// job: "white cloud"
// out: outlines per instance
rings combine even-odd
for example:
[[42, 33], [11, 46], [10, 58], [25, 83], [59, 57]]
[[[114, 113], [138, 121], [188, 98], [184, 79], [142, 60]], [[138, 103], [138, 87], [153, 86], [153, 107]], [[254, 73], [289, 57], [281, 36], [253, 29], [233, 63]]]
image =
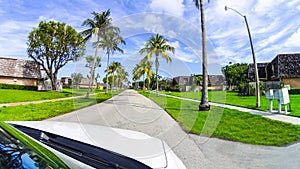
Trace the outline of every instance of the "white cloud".
[[150, 2], [150, 7], [152, 11], [157, 12], [165, 12], [172, 15], [179, 17], [183, 16], [184, 10], [183, 0], [152, 0], [151, 4]]
[[300, 47], [300, 28], [288, 38], [284, 45], [284, 46], [289, 47]]

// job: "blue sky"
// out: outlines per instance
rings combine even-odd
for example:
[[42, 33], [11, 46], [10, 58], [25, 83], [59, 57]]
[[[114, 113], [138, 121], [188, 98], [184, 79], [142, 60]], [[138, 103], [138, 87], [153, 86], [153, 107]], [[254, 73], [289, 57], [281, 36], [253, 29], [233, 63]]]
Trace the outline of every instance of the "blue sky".
[[[170, 44], [176, 48], [175, 54], [170, 54], [174, 61], [170, 65], [161, 60], [160, 71], [163, 76], [171, 77], [181, 75], [199, 74], [202, 70], [201, 48], [199, 11], [195, 7], [192, 0], [99, 0], [44, 0], [0, 0], [0, 57], [10, 57], [24, 59], [29, 59], [26, 52], [27, 47], [26, 43], [29, 32], [42, 21], [54, 20], [65, 23], [73, 27], [79, 32], [87, 28], [80, 26], [84, 20], [92, 17], [91, 12], [100, 12], [110, 9], [113, 23], [121, 29], [121, 33], [126, 42], [126, 46], [121, 46], [125, 51], [124, 55], [115, 53], [110, 60], [121, 62], [129, 73], [142, 57], [138, 52], [150, 35], [157, 33], [161, 34], [170, 40]], [[221, 74], [220, 68], [230, 62], [235, 62], [252, 63], [252, 58], [247, 31], [243, 17], [232, 11], [224, 11], [225, 4], [235, 9], [247, 17], [252, 35], [255, 53], [258, 62], [269, 62], [279, 53], [293, 53], [300, 52], [300, 0], [249, 0], [245, 1], [227, 0], [211, 0], [210, 3], [205, 2], [206, 25], [207, 32], [208, 66], [209, 74]], [[75, 71], [84, 73], [88, 71], [84, 67], [84, 59], [78, 62], [69, 64], [60, 71], [59, 76], [68, 76]], [[98, 69], [101, 79], [104, 77], [104, 71], [107, 62], [107, 58], [104, 53], [100, 52], [102, 59], [102, 67]], [[95, 50], [88, 45], [86, 55], [93, 55]]]

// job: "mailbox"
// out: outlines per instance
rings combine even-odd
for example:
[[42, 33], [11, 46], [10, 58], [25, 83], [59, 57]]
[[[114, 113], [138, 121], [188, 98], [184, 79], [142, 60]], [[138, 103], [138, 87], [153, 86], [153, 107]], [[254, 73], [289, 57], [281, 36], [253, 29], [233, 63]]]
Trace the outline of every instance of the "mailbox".
[[281, 104], [285, 105], [289, 103], [290, 103], [289, 95], [288, 90], [288, 88], [283, 88], [278, 90], [278, 95], [279, 99], [278, 99], [280, 103]]
[[267, 99], [272, 100], [274, 99], [274, 94], [273, 89], [270, 89], [266, 91], [265, 95]]
[[290, 102], [288, 90], [288, 88], [284, 88], [280, 89], [271, 89], [267, 90], [265, 94], [267, 100], [268, 99], [270, 101], [269, 108], [270, 108], [270, 112], [272, 112], [272, 101], [275, 100], [273, 99], [278, 100], [278, 111], [280, 114], [281, 110], [281, 105], [284, 105], [285, 111], [286, 114], [287, 112], [287, 104], [291, 103]]

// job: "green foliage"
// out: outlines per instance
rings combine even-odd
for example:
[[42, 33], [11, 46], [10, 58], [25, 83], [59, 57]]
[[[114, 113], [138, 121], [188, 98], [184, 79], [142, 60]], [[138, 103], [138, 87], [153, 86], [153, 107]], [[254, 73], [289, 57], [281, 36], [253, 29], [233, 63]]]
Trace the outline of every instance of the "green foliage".
[[[150, 36], [150, 39], [146, 41], [145, 45], [141, 50], [140, 48], [139, 54], [142, 55], [146, 54], [145, 60], [146, 59], [148, 59], [150, 61], [154, 54], [155, 56], [155, 66], [156, 70], [155, 74], [156, 80], [156, 95], [158, 95], [158, 77], [159, 61], [158, 57], [160, 56], [167, 61], [167, 63], [172, 61], [171, 57], [168, 55], [167, 55], [166, 51], [171, 51], [174, 55], [175, 51], [175, 48], [169, 45], [168, 42], [169, 42], [168, 39], [165, 38], [161, 35], [157, 34], [154, 36]], [[150, 75], [148, 78], [150, 79]]]
[[248, 69], [248, 64], [244, 63], [235, 63], [237, 64], [228, 65], [224, 67], [222, 67], [222, 71], [225, 76], [227, 84], [231, 90], [232, 85], [233, 86], [239, 86], [241, 84], [245, 84], [247, 83]]
[[69, 26], [64, 23], [57, 22], [53, 21], [45, 22], [43, 21], [39, 23], [38, 27], [33, 29], [29, 34], [28, 39], [28, 48], [27, 50], [28, 56], [41, 66], [42, 66], [50, 80], [51, 80], [52, 90], [56, 90], [56, 82], [58, 71], [70, 61], [75, 61], [84, 54], [85, 47], [82, 36], [76, 32], [76, 30]]
[[211, 110], [207, 112], [199, 112], [198, 109], [199, 103], [161, 96], [157, 97], [149, 93], [139, 92], [154, 101], [163, 108], [176, 120], [181, 124], [186, 131], [201, 135], [209, 136], [252, 144], [283, 146], [298, 141], [300, 136], [300, 127], [298, 126], [273, 120], [260, 116], [234, 110], [212, 106]]
[[27, 86], [23, 85], [11, 84], [0, 84], [0, 89], [11, 89], [22, 90], [26, 90], [37, 91], [38, 87], [36, 86]]

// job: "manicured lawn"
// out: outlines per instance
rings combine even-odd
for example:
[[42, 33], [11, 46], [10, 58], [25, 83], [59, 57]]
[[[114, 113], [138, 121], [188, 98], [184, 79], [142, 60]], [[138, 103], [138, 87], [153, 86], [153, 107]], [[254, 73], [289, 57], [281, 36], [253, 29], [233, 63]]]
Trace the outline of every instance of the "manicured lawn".
[[[24, 102], [29, 101], [46, 100], [59, 98], [70, 97], [74, 96], [85, 95], [87, 91], [87, 89], [78, 89], [74, 90], [70, 89], [63, 89], [63, 92], [47, 91], [34, 91], [20, 90], [4, 89], [0, 89], [0, 105], [1, 103], [5, 103]], [[97, 90], [96, 92], [102, 92]]]
[[37, 104], [32, 104], [20, 106], [4, 107], [0, 108], [0, 121], [14, 121], [21, 120], [19, 121], [30, 120], [30, 121], [37, 120], [41, 120], [45, 119], [70, 112], [79, 109], [98, 103], [102, 102], [112, 97], [112, 93], [108, 94], [101, 93], [94, 96], [92, 96], [88, 99], [83, 98], [79, 99], [74, 99], [62, 101], [52, 102]]
[[300, 126], [290, 124], [272, 120], [264, 117], [234, 110], [212, 106], [211, 110], [207, 112], [198, 112], [198, 103], [189, 101], [185, 101], [173, 98], [161, 96], [157, 97], [153, 94], [146, 92], [139, 92], [142, 94], [151, 99], [166, 110], [170, 115], [182, 125], [185, 130], [192, 133], [215, 137], [225, 139], [247, 143], [251, 144], [270, 145], [282, 146], [283, 145], [290, 144], [299, 140], [300, 136]]
[[[269, 109], [269, 100], [266, 99], [265, 96], [261, 96], [261, 106], [260, 108], [256, 108], [256, 97], [254, 96], [238, 96], [238, 92], [220, 91], [210, 91], [209, 94], [209, 101], [213, 102], [222, 103], [253, 109], [256, 109], [264, 111], [268, 111]], [[300, 95], [290, 95], [290, 104], [292, 111], [289, 115], [293, 116], [297, 116], [300, 117]], [[170, 94], [170, 95], [194, 99], [199, 100], [201, 99], [201, 92], [173, 92], [171, 93], [165, 92], [165, 94]], [[277, 103], [279, 103], [275, 100], [273, 100], [273, 110], [277, 110]], [[282, 110], [284, 110], [283, 107], [282, 105]]]

